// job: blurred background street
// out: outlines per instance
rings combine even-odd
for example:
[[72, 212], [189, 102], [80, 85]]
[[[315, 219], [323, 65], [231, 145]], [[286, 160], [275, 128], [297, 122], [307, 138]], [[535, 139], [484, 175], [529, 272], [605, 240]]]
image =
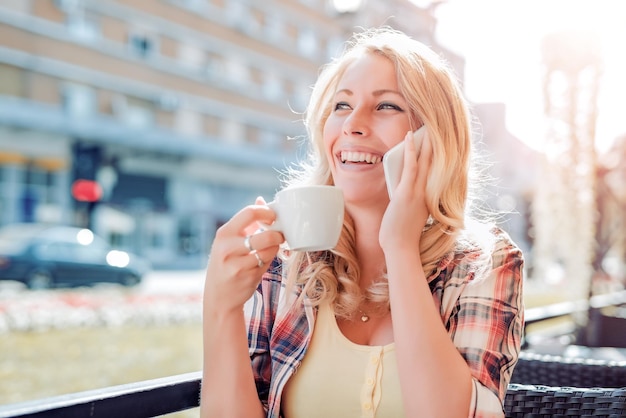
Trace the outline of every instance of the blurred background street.
[[[532, 308], [560, 302], [590, 301], [593, 296], [622, 293], [626, 283], [626, 66], [622, 48], [626, 37], [626, 4], [607, 0], [385, 0], [0, 0], [0, 404], [8, 403], [200, 370], [203, 271], [216, 229], [259, 195], [269, 200], [280, 186], [280, 174], [304, 155], [302, 115], [320, 66], [338, 54], [345, 40], [360, 28], [385, 24], [404, 31], [433, 48], [451, 63], [463, 85], [475, 116], [475, 140], [494, 181], [481, 197], [485, 205], [503, 213], [498, 221], [524, 251], [526, 260], [525, 306]], [[531, 328], [551, 337], [533, 340], [537, 349], [591, 355], [622, 356], [626, 343], [626, 315], [620, 306], [602, 307], [602, 317], [612, 319], [606, 334], [624, 336], [623, 343], [588, 337], [605, 326], [590, 320], [589, 310]], [[584, 346], [612, 345], [609, 351], [582, 352]], [[34, 225], [42, 234], [24, 233]], [[63, 226], [63, 234], [46, 229]]]
[[[201, 301], [204, 271], [155, 271], [147, 274], [141, 284], [131, 289], [118, 285], [111, 284], [82, 288], [32, 291], [14, 282], [0, 282], [0, 401], [0, 405], [185, 373], [201, 369]], [[175, 416], [198, 416], [192, 412], [183, 412]]]
[[67, 328], [97, 326], [113, 327], [125, 325], [159, 326], [180, 323], [200, 323], [202, 291], [204, 275], [202, 271], [154, 271], [147, 274], [141, 284], [131, 289], [116, 285], [100, 284], [87, 288], [83, 288], [30, 291], [14, 283], [0, 282], [0, 334], [21, 331], [35, 331], [39, 332]]

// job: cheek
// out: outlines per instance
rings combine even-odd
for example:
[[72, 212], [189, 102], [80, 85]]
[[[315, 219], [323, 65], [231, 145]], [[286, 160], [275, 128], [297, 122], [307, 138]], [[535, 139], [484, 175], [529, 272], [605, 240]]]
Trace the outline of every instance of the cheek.
[[324, 150], [328, 158], [331, 159], [333, 158], [333, 147], [336, 141], [340, 135], [341, 125], [329, 118], [324, 125], [323, 134]]
[[390, 148], [398, 144], [403, 141], [407, 133], [411, 128], [408, 118], [407, 119], [397, 120], [393, 123], [389, 124], [386, 128], [382, 130], [381, 138], [384, 143]]
[[323, 133], [324, 138], [335, 138], [339, 136], [341, 132], [342, 123], [341, 120], [331, 115], [324, 124]]

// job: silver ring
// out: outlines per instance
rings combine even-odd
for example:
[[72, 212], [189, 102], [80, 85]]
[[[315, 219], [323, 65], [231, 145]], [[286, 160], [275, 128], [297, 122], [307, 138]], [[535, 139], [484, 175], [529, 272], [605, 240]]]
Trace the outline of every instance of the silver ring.
[[264, 264], [263, 260], [261, 258], [257, 252], [256, 251], [252, 253], [256, 258], [257, 260], [257, 267], [262, 267]]
[[249, 252], [253, 252], [254, 250], [252, 246], [251, 245], [250, 241], [251, 235], [247, 235], [244, 239], [244, 245]]

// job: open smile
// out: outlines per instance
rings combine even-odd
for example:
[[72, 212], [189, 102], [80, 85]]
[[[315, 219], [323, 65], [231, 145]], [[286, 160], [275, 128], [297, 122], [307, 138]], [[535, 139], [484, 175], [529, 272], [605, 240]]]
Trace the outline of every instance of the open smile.
[[382, 156], [370, 153], [365, 152], [347, 151], [341, 151], [339, 155], [340, 161], [344, 164], [377, 164], [382, 162]]

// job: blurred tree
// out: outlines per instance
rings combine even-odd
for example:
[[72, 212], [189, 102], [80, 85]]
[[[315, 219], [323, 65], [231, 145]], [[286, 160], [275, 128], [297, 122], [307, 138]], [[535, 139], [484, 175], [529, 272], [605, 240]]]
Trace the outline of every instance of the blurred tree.
[[610, 288], [615, 285], [626, 286], [626, 185], [624, 181], [626, 177], [626, 135], [616, 139], [612, 147], [597, 167], [597, 202], [598, 216], [596, 228], [596, 247], [592, 263], [597, 281], [596, 288]]
[[542, 54], [545, 71], [543, 87], [544, 109], [547, 125], [545, 140], [545, 161], [533, 208], [536, 240], [534, 250], [536, 276], [548, 278], [556, 270], [565, 290], [573, 300], [589, 294], [595, 248], [596, 223], [599, 218], [596, 205], [596, 175], [597, 159], [595, 143], [595, 135], [598, 110], [597, 99], [602, 70], [600, 42], [596, 34], [584, 31], [570, 31], [551, 34], [543, 39]]

